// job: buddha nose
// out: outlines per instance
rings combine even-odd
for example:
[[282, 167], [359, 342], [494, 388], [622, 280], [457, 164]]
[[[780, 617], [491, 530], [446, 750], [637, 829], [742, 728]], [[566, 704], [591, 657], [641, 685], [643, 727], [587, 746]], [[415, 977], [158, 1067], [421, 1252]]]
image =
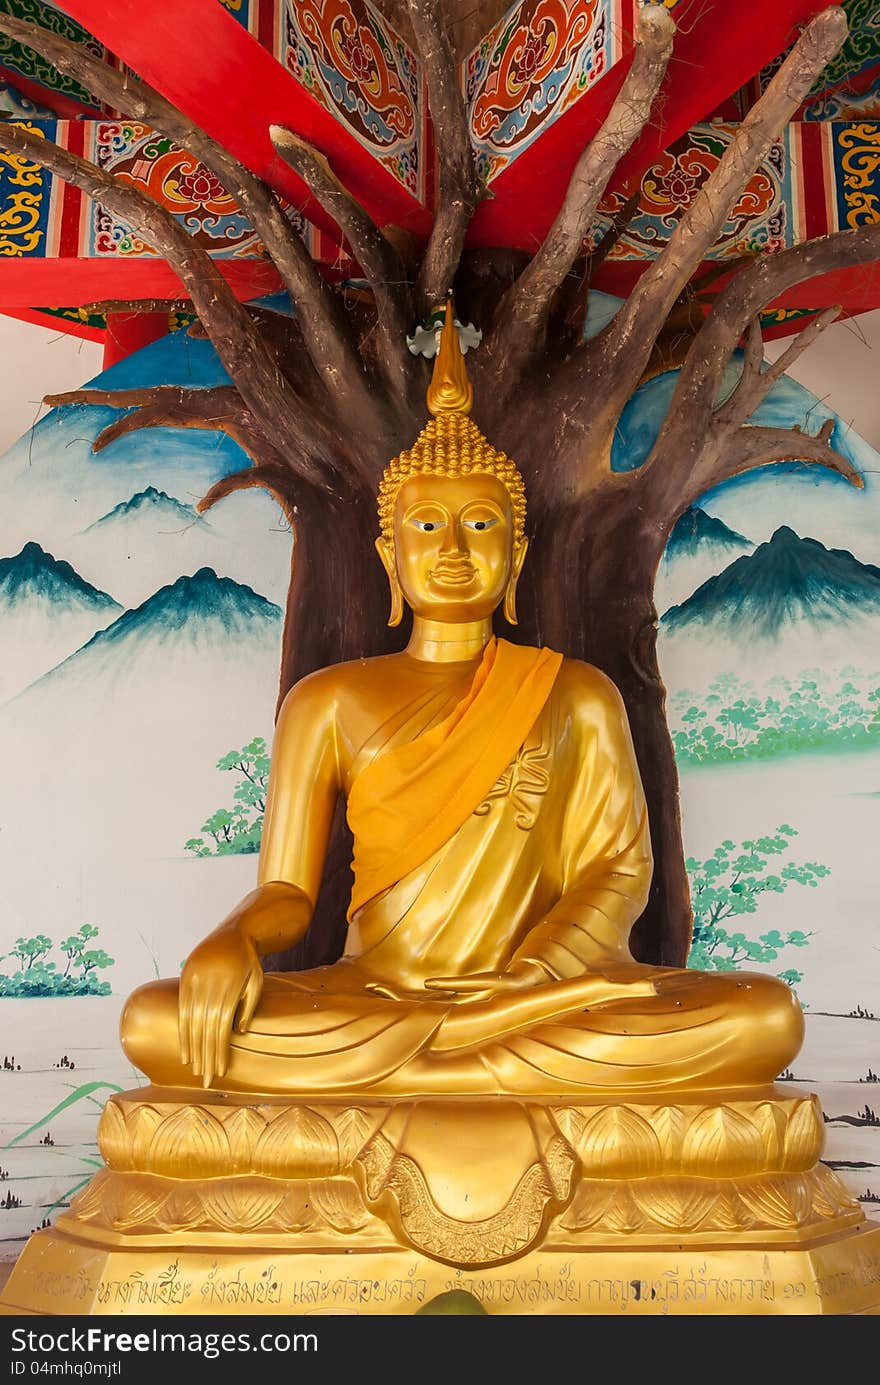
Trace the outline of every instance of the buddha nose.
[[469, 550], [466, 539], [466, 535], [463, 524], [458, 516], [452, 516], [449, 524], [445, 526], [441, 550], [442, 555], [450, 557], [469, 557]]

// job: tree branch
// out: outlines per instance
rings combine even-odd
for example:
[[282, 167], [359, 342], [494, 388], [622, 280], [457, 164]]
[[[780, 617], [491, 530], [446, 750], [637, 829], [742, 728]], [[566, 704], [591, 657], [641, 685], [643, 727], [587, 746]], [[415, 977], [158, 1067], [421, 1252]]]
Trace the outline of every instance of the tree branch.
[[765, 466], [786, 461], [801, 462], [807, 466], [818, 466], [835, 473], [857, 488], [864, 488], [863, 478], [851, 463], [830, 446], [829, 439], [834, 427], [834, 419], [828, 419], [815, 436], [802, 432], [799, 428], [786, 429], [750, 425], [739, 427], [728, 439], [723, 448], [709, 461], [694, 472], [675, 501], [679, 513], [698, 500], [705, 491], [735, 477]]
[[540, 249], [499, 304], [492, 337], [514, 344], [520, 360], [529, 359], [541, 348], [552, 298], [579, 256], [607, 183], [618, 163], [647, 124], [672, 52], [675, 25], [671, 15], [663, 6], [652, 6], [639, 9], [637, 46], [631, 69], [601, 128], [577, 160], [563, 203]]
[[406, 397], [412, 375], [406, 341], [411, 309], [406, 272], [396, 250], [382, 234], [362, 206], [347, 190], [333, 171], [326, 157], [283, 126], [272, 125], [270, 135], [274, 148], [308, 187], [320, 204], [339, 226], [373, 291], [379, 323], [378, 357], [387, 382], [398, 398]]
[[43, 402], [50, 408], [80, 404], [98, 405], [128, 411], [101, 430], [91, 447], [96, 455], [121, 437], [153, 427], [175, 427], [222, 431], [232, 438], [257, 462], [279, 461], [282, 457], [266, 439], [235, 388], [230, 386], [188, 389], [176, 386], [155, 386], [131, 390], [115, 391], [87, 388], [46, 396]]
[[614, 215], [600, 241], [592, 251], [580, 257], [569, 272], [568, 279], [576, 279], [573, 286], [562, 285], [550, 310], [547, 330], [551, 340], [565, 349], [582, 343], [591, 289], [599, 270], [628, 227], [639, 205], [640, 196], [638, 192], [631, 195]]
[[437, 148], [438, 174], [434, 221], [416, 285], [416, 311], [422, 320], [447, 295], [458, 267], [468, 226], [478, 203], [486, 194], [485, 186], [477, 174], [467, 115], [459, 81], [459, 74], [449, 26], [441, 7], [441, 0], [407, 0], [407, 8], [427, 81], [428, 99]]
[[764, 94], [745, 118], [707, 182], [684, 213], [663, 252], [648, 267], [602, 339], [602, 354], [613, 377], [611, 387], [603, 393], [603, 409], [610, 426], [640, 379], [657, 336], [676, 298], [715, 242], [735, 202], [753, 172], [834, 54], [838, 51], [848, 33], [846, 15], [840, 7], [825, 9], [811, 20]]
[[147, 84], [104, 63], [81, 46], [37, 25], [0, 13], [0, 32], [38, 51], [61, 72], [83, 83], [94, 95], [113, 108], [152, 126], [193, 154], [215, 173], [257, 232], [300, 313], [305, 346], [318, 371], [330, 381], [329, 396], [340, 397], [335, 387], [360, 378], [360, 365], [348, 332], [348, 325], [337, 296], [316, 269], [306, 248], [289, 222], [272, 192], [228, 151], [197, 126], [188, 121], [181, 111]]
[[191, 294], [195, 310], [205, 324], [221, 363], [268, 439], [276, 433], [282, 421], [304, 451], [303, 464], [318, 485], [325, 475], [315, 460], [315, 421], [302, 418], [302, 402], [266, 349], [244, 306], [238, 302], [212, 258], [193, 241], [183, 227], [149, 195], [33, 132], [0, 121], [0, 148], [28, 157], [79, 188], [139, 232], [150, 245], [167, 260]]
[[770, 390], [786, 371], [838, 316], [842, 310], [839, 305], [825, 310], [812, 319], [774, 363], [763, 369], [763, 342], [759, 318], [752, 319], [747, 332], [743, 370], [740, 379], [728, 400], [715, 410], [714, 417], [717, 427], [735, 429], [748, 421], [766, 397]]
[[628, 228], [640, 204], [641, 194], [639, 189], [628, 196], [625, 202], [613, 215], [607, 228], [595, 248], [585, 256], [589, 279], [593, 280], [611, 252]]
[[219, 501], [232, 494], [248, 488], [262, 488], [271, 492], [281, 506], [292, 526], [296, 515], [295, 492], [295, 476], [290, 468], [281, 464], [259, 464], [227, 475], [214, 484], [196, 506], [199, 513], [204, 513]]
[[[774, 255], [762, 256], [737, 274], [719, 296], [696, 338], [680, 373], [670, 407], [649, 460], [675, 459], [677, 452], [686, 474], [690, 468], [682, 455], [682, 439], [698, 439], [710, 425], [727, 363], [748, 325], [764, 307], [800, 283], [838, 268], [880, 261], [880, 225], [874, 224], [807, 241]], [[880, 269], [873, 272], [880, 284]]]

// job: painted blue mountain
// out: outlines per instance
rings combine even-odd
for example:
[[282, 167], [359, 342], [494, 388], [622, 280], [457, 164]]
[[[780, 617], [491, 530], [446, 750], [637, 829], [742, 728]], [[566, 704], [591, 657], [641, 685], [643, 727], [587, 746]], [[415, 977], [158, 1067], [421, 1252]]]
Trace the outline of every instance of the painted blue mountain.
[[88, 533], [132, 519], [147, 516], [154, 520], [169, 521], [179, 524], [206, 523], [200, 517], [194, 507], [182, 503], [170, 495], [150, 484], [129, 499], [120, 503], [82, 531]]
[[728, 527], [723, 521], [709, 515], [701, 508], [693, 506], [688, 508], [678, 519], [669, 538], [665, 555], [669, 560], [699, 556], [708, 551], [724, 550], [741, 553], [752, 549], [752, 543], [742, 535]]
[[68, 562], [57, 559], [35, 542], [28, 542], [16, 556], [0, 559], [0, 649], [4, 650], [0, 664], [0, 703], [5, 702], [68, 656], [117, 617], [123, 608], [106, 592], [86, 581]]
[[699, 507], [691, 507], [680, 516], [673, 529], [658, 570], [655, 585], [655, 603], [658, 610], [663, 611], [683, 602], [709, 579], [717, 575], [736, 557], [752, 549], [753, 544], [741, 534]]
[[43, 549], [38, 542], [27, 542], [17, 555], [0, 560], [0, 603], [7, 606], [37, 599], [76, 611], [87, 609], [101, 611], [122, 608], [109, 594], [93, 586], [79, 575], [69, 563], [57, 559]]
[[[106, 511], [70, 540], [70, 556], [97, 584], [111, 587], [130, 609], [139, 606], [165, 584], [173, 584], [179, 575], [207, 568], [250, 583], [261, 570], [250, 554], [263, 552], [258, 539], [255, 549], [245, 549], [240, 535], [225, 533], [197, 513], [195, 507], [176, 498], [172, 491], [150, 484]], [[180, 487], [184, 495], [193, 493]]]
[[283, 615], [280, 608], [245, 585], [219, 575], [212, 569], [204, 566], [191, 576], [182, 576], [173, 584], [163, 587], [136, 609], [127, 611], [74, 656], [78, 658], [90, 648], [99, 646], [103, 649], [136, 638], [160, 638], [187, 630], [194, 636], [210, 632], [232, 638], [253, 633], [254, 629], [270, 626], [274, 628]]
[[[0, 740], [7, 756], [0, 782], [0, 808], [6, 841], [12, 786], [25, 779], [47, 808], [40, 823], [53, 841], [63, 837], [65, 858], [118, 861], [180, 855], [183, 844], [229, 794], [226, 776], [216, 769], [218, 757], [258, 736], [270, 739], [278, 690], [283, 624], [282, 609], [246, 585], [203, 567], [159, 589], [29, 685], [0, 710]], [[125, 889], [126, 869], [117, 865], [119, 888]]]
[[859, 616], [880, 616], [880, 568], [863, 563], [847, 550], [829, 549], [813, 538], [801, 537], [784, 525], [751, 554], [740, 557], [697, 589], [685, 602], [666, 611], [661, 626], [669, 633], [706, 628], [729, 638], [776, 637], [788, 630], [808, 628], [834, 630]]
[[278, 651], [282, 621], [282, 609], [248, 587], [205, 567], [160, 589], [137, 608], [125, 612], [37, 682], [27, 694], [62, 680], [87, 681], [92, 688], [106, 674], [125, 681], [141, 680], [155, 688], [166, 676], [176, 683], [194, 676], [194, 663], [210, 670], [210, 679], [217, 680], [233, 662], [242, 663], [258, 651]]

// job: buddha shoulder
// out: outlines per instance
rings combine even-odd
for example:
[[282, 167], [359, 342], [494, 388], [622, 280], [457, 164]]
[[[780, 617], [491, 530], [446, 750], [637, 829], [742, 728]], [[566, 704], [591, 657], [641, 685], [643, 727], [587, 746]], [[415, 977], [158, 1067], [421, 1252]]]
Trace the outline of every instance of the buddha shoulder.
[[555, 691], [561, 708], [575, 723], [592, 730], [614, 729], [627, 725], [627, 717], [621, 694], [611, 679], [596, 667], [580, 660], [565, 657], [557, 677]]
[[388, 687], [394, 656], [379, 656], [334, 664], [317, 670], [299, 680], [288, 692], [283, 702], [278, 723], [290, 725], [295, 723], [304, 729], [318, 730], [322, 727], [329, 729], [347, 719], [348, 715]]

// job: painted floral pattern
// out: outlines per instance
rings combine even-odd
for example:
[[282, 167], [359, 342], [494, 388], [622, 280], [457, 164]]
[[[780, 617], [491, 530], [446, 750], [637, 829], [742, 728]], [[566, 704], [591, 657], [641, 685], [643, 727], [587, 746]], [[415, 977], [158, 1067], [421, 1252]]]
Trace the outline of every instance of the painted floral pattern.
[[618, 57], [612, 0], [524, 0], [503, 17], [472, 52], [464, 64], [463, 81], [473, 137], [483, 173], [491, 180], [592, 85]]

